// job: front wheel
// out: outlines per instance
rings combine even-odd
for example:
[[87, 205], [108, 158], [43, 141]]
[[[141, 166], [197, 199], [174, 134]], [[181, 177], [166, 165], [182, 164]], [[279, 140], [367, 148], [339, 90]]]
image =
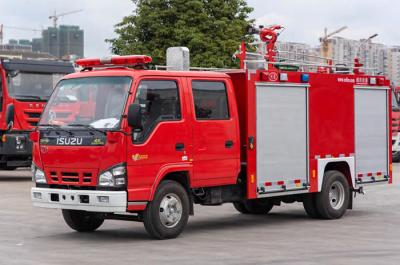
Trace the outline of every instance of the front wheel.
[[90, 212], [75, 210], [69, 210], [63, 209], [62, 212], [63, 217], [68, 226], [74, 230], [78, 231], [79, 232], [92, 232], [99, 228], [103, 223], [105, 219], [104, 215], [100, 213]]
[[190, 205], [188, 194], [181, 184], [167, 179], [160, 184], [154, 197], [153, 201], [149, 202], [143, 214], [143, 220], [146, 231], [153, 237], [157, 239], [168, 239], [177, 237], [183, 230], [188, 222]]
[[337, 219], [342, 217], [345, 213], [348, 207], [350, 198], [350, 190], [348, 182], [346, 178], [342, 173], [338, 171], [333, 170], [331, 171], [327, 171], [324, 175], [324, 179], [321, 192], [316, 195], [316, 204], [317, 210], [321, 217], [327, 219]]
[[17, 167], [16, 166], [12, 166], [2, 165], [1, 167], [0, 165], [0, 170], [12, 171], [17, 169]]
[[305, 211], [309, 217], [316, 219], [321, 217], [320, 213], [318, 211], [316, 204], [316, 194], [312, 193], [310, 194], [308, 194], [304, 195], [303, 200], [303, 206], [305, 210]]

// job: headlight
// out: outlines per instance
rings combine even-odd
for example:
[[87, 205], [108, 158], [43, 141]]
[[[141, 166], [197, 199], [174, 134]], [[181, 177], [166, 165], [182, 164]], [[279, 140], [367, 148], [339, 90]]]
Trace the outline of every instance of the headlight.
[[125, 165], [118, 165], [116, 166], [111, 168], [103, 172], [99, 175], [98, 185], [104, 187], [124, 187], [126, 184], [126, 169]]
[[112, 173], [108, 171], [107, 171], [103, 173], [102, 173], [99, 178], [99, 185], [102, 186], [114, 186], [114, 179]]
[[32, 180], [36, 182], [37, 183], [44, 184], [48, 183], [47, 182], [44, 172], [33, 164], [32, 164], [31, 168], [32, 176]]

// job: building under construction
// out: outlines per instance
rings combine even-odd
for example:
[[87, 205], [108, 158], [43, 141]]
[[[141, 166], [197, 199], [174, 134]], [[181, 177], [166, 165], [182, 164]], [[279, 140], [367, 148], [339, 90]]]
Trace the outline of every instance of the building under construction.
[[42, 58], [44, 54], [46, 58], [51, 57], [61, 59], [79, 58], [84, 57], [84, 31], [79, 26], [61, 25], [58, 27], [49, 27], [46, 29], [41, 31], [41, 38], [34, 38], [32, 41], [23, 39], [24, 40], [9, 40], [8, 44], [0, 44], [0, 53], [4, 56], [12, 55], [23, 58], [34, 58], [38, 57]]
[[34, 52], [43, 52], [48, 53], [58, 58], [62, 58], [69, 59], [70, 56], [84, 57], [84, 31], [77, 26], [62, 25], [56, 28], [54, 27], [50, 27], [42, 31], [42, 38], [32, 40], [32, 47]]

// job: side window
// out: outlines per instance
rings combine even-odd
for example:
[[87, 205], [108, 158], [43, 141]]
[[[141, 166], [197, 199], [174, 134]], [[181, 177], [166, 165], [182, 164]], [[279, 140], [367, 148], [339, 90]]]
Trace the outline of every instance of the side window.
[[136, 135], [135, 142], [139, 143], [145, 141], [157, 124], [163, 121], [181, 120], [181, 113], [179, 95], [177, 83], [175, 81], [163, 80], [147, 80], [140, 83], [136, 93], [135, 102], [141, 106], [143, 130]]
[[225, 120], [230, 118], [229, 114], [227, 94], [225, 83], [220, 81], [216, 82], [208, 81], [192, 81], [192, 87], [194, 102], [196, 117], [196, 119], [201, 120]]

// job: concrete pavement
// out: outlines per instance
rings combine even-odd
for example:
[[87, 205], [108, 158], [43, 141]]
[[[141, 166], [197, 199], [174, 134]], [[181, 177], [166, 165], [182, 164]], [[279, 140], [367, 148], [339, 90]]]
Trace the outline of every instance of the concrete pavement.
[[184, 233], [178, 239], [163, 241], [152, 240], [148, 237], [141, 223], [118, 221], [107, 221], [96, 233], [84, 234], [74, 232], [64, 224], [60, 211], [32, 208], [29, 191], [31, 186], [29, 171], [0, 171], [0, 265], [47, 264], [189, 264], [350, 264], [400, 264], [400, 185], [398, 180], [400, 176], [400, 165], [394, 165], [396, 184], [389, 186], [377, 186], [366, 189], [367, 194], [363, 196], [358, 195], [355, 201], [355, 210], [349, 211], [343, 219], [330, 221], [309, 219], [305, 214], [301, 204], [297, 203], [274, 208], [268, 216], [248, 216], [237, 213], [230, 204], [218, 207], [209, 207], [197, 206]]

